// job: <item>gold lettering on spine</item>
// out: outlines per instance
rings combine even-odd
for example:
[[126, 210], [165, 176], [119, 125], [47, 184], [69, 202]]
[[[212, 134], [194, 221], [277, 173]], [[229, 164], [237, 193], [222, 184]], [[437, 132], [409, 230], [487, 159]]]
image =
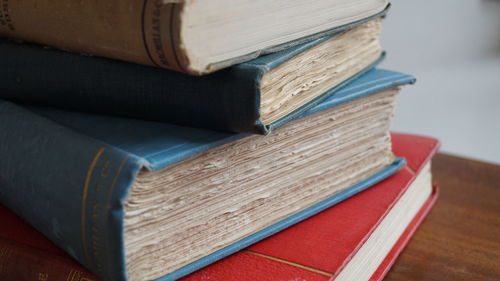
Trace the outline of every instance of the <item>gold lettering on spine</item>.
[[0, 0], [0, 27], [5, 27], [11, 31], [15, 31], [15, 28], [11, 14], [11, 9], [10, 0]]
[[[90, 227], [90, 236], [92, 255], [94, 258], [96, 267], [98, 271], [102, 271], [103, 266], [100, 262], [101, 253], [102, 249], [100, 246], [101, 242], [101, 231], [99, 227], [102, 216], [102, 212], [103, 202], [98, 201], [103, 196], [95, 196], [96, 199], [93, 200], [91, 208]], [[97, 195], [105, 192], [106, 188], [105, 183], [110, 174], [110, 170], [113, 163], [109, 160], [105, 160], [98, 174], [97, 182], [94, 185], [94, 194]]]
[[74, 273], [75, 270], [71, 269], [66, 279], [66, 281], [72, 281], [72, 277]]
[[177, 22], [179, 21], [180, 8], [184, 5], [182, 1], [148, 0], [144, 0], [142, 20], [142, 28], [144, 44], [148, 55], [152, 62], [157, 66], [180, 70], [184, 70], [184, 66], [180, 61], [178, 55], [178, 43], [175, 37], [179, 34], [174, 29], [178, 28]]
[[[104, 230], [102, 229], [103, 225], [107, 225], [110, 205], [109, 201], [113, 190], [120, 174], [129, 156], [124, 157], [119, 164], [114, 162], [114, 153], [110, 152], [106, 154], [102, 157], [104, 150], [98, 152], [93, 163], [92, 163], [87, 176], [84, 195], [85, 200], [82, 212], [88, 212], [82, 217], [83, 221], [82, 226], [83, 243], [85, 252], [85, 257], [88, 262], [93, 264], [95, 270], [102, 273], [104, 269], [104, 264], [107, 260], [103, 251], [106, 247], [106, 239]], [[80, 280], [80, 278], [75, 279], [74, 276], [72, 280]]]
[[84, 277], [83, 278], [84, 273], [81, 271], [76, 270], [72, 269], [68, 275], [66, 279], [66, 281], [93, 281], [95, 280], [90, 278]]
[[36, 280], [41, 281], [48, 281], [49, 279], [49, 274], [47, 273], [38, 273], [38, 279]]
[[161, 9], [163, 5], [162, 0], [154, 0], [154, 8], [152, 13], [151, 24], [152, 36], [154, 44], [154, 48], [159, 59], [161, 63], [167, 66], [170, 65], [166, 57], [162, 43], [161, 24]]
[[86, 229], [86, 211], [88, 192], [91, 179], [93, 172], [98, 161], [101, 156], [105, 150], [105, 147], [101, 147], [97, 152], [94, 157], [90, 165], [86, 175], [83, 192], [82, 196], [81, 207], [81, 228], [82, 246], [85, 258], [88, 262], [90, 261], [88, 252], [87, 247], [86, 234], [87, 236]]
[[5, 272], [6, 268], [5, 263], [7, 263], [12, 253], [12, 249], [6, 246], [2, 246], [4, 247], [0, 247], [0, 273]]

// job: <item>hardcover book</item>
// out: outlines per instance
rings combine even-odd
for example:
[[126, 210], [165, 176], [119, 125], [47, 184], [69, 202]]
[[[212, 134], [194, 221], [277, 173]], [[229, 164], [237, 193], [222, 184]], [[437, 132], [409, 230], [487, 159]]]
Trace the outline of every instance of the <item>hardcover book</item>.
[[372, 185], [396, 171], [403, 163], [391, 153], [388, 131], [398, 86], [415, 81], [411, 76], [383, 70], [374, 70], [275, 132], [267, 136], [224, 133], [166, 124], [32, 107], [24, 107], [6, 102], [0, 103], [0, 174], [1, 184], [0, 201], [27, 221], [97, 275], [106, 280], [139, 280], [161, 278], [167, 280], [181, 277], [247, 246], [342, 200]]
[[437, 189], [431, 182], [430, 161], [440, 143], [434, 138], [413, 135], [392, 133], [393, 152], [407, 160], [405, 167], [387, 179], [343, 202], [241, 251], [196, 272], [181, 280], [186, 281], [209, 280], [228, 281], [233, 280], [236, 275], [240, 281], [261, 280], [270, 281], [285, 280], [331, 281], [335, 280], [378, 281], [382, 280], [404, 247], [437, 198]]
[[383, 57], [379, 41], [380, 19], [374, 19], [333, 37], [324, 37], [202, 77], [193, 77], [181, 73], [100, 58], [82, 56], [44, 48], [35, 45], [15, 43], [7, 40], [0, 41], [0, 56], [1, 66], [0, 98], [16, 102], [57, 107], [67, 109], [120, 116], [228, 131], [266, 134], [273, 129], [300, 115], [334, 93], [340, 88], [373, 67]]
[[[182, 280], [188, 281], [205, 280], [234, 280], [235, 275], [240, 280], [309, 280], [341, 280], [342, 272], [352, 266], [366, 250], [368, 245], [378, 254], [377, 258], [370, 255], [371, 265], [362, 267], [364, 270], [350, 280], [381, 280], [428, 211], [436, 197], [436, 190], [431, 191], [428, 166], [431, 156], [435, 153], [438, 143], [434, 138], [392, 133], [393, 152], [407, 160], [405, 167], [394, 175], [366, 190], [291, 227], [188, 276]], [[100, 280], [81, 267], [46, 238], [0, 204], [0, 224], [7, 227], [0, 228], [0, 279], [22, 281], [38, 280], [38, 275], [47, 276], [47, 280], [56, 281], [78, 280], [95, 281]], [[370, 245], [370, 240], [383, 236], [384, 244]], [[409, 213], [405, 216], [396, 216], [404, 209]], [[397, 229], [385, 226], [392, 222]], [[409, 202], [403, 198], [413, 197]], [[387, 234], [390, 229], [395, 235]], [[408, 196], [412, 191], [414, 196]]]
[[204, 74], [255, 58], [261, 54], [277, 51], [349, 28], [353, 25], [385, 14], [388, 7], [387, 0], [325, 0], [303, 1], [277, 0], [270, 2], [266, 0], [198, 0], [194, 1], [112, 0], [103, 1], [41, 0], [8, 1], [3, 0], [0, 12], [0, 35], [80, 53], [112, 58], [142, 64], [171, 69], [192, 74]]

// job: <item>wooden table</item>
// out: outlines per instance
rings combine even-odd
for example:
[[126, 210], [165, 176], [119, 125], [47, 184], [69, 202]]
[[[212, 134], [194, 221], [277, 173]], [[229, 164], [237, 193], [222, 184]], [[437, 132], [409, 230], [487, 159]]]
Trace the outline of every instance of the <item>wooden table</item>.
[[396, 280], [400, 281], [409, 280], [437, 280], [441, 281], [454, 280], [500, 280], [500, 166], [485, 163], [456, 157], [444, 154], [437, 154], [432, 163], [432, 168], [434, 180], [440, 186], [440, 193], [436, 204], [384, 280], [389, 281]]

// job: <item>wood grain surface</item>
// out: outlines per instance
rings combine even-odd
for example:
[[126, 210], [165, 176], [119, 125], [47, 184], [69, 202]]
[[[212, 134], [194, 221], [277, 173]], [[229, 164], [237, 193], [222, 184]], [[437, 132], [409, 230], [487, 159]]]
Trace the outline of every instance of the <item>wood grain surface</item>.
[[384, 280], [390, 281], [395, 280], [401, 281], [410, 280], [437, 280], [441, 281], [454, 280], [500, 280], [500, 166], [485, 163], [461, 158], [444, 154], [437, 154], [433, 160], [432, 167], [434, 181], [440, 186], [440, 193], [436, 204]]

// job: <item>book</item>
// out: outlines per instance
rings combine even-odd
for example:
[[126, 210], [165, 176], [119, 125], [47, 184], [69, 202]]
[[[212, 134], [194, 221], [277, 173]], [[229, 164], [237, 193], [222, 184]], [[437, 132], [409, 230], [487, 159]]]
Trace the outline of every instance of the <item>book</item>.
[[432, 206], [437, 197], [437, 187], [431, 184], [430, 160], [439, 147], [439, 141], [433, 138], [406, 134], [392, 133], [393, 152], [407, 160], [405, 167], [387, 179], [364, 191], [314, 216], [226, 258], [181, 279], [185, 281], [208, 280], [234, 280], [234, 276], [238, 276], [238, 280], [264, 280], [268, 281], [285, 280], [331, 281], [336, 280], [376, 281], [382, 280]]
[[[399, 200], [416, 181], [417, 176], [422, 174], [438, 146], [438, 142], [433, 138], [411, 135], [392, 133], [393, 150], [397, 155], [406, 159], [406, 166], [389, 178], [354, 196], [305, 220], [228, 257], [204, 268], [182, 279], [186, 281], [205, 280], [233, 280], [234, 276], [239, 276], [240, 280], [273, 280], [300, 278], [312, 281], [333, 279], [350, 261], [381, 224]], [[7, 255], [0, 255], [0, 279], [21, 281], [38, 280], [31, 276], [48, 276], [47, 280], [58, 281], [67, 281], [69, 274], [84, 276], [93, 281], [100, 280], [75, 262], [63, 251], [13, 213], [0, 204], [0, 224], [10, 226], [0, 229], [0, 252], [6, 252], [6, 247], [11, 247], [11, 254], [7, 260]], [[435, 200], [437, 193], [435, 188], [391, 249], [375, 270], [371, 269], [365, 275], [371, 276], [369, 280], [381, 280], [429, 210]], [[430, 186], [427, 180], [423, 187], [428, 193]], [[55, 263], [46, 267], [47, 262], [55, 259]], [[6, 246], [4, 241], [11, 241]], [[22, 277], [14, 275], [23, 273]], [[22, 270], [18, 270], [18, 266], [22, 266]], [[68, 264], [72, 266], [67, 271]]]
[[383, 58], [379, 41], [380, 19], [374, 19], [333, 37], [324, 37], [202, 77], [195, 77], [171, 71], [94, 57], [86, 57], [28, 44], [20, 44], [6, 40], [0, 41], [0, 61], [2, 61], [0, 91], [0, 98], [20, 103], [25, 103], [120, 116], [228, 131], [266, 134], [318, 104], [347, 83], [372, 68]]
[[0, 13], [0, 35], [80, 53], [112, 58], [136, 63], [166, 68], [197, 75], [207, 73], [249, 60], [262, 54], [280, 50], [348, 28], [357, 23], [385, 14], [388, 7], [387, 0], [361, 0], [357, 1], [341, 0], [336, 1], [320, 0], [306, 2], [300, 1], [237, 1], [233, 0], [162, 1], [109, 0], [104, 2], [51, 0], [31, 0], [29, 1], [3, 1]]
[[209, 264], [310, 216], [376, 183], [398, 170], [404, 163], [391, 152], [388, 130], [393, 111], [395, 96], [400, 86], [415, 81], [412, 76], [381, 70], [372, 70], [365, 78], [351, 84], [287, 125], [267, 136], [226, 133], [152, 122], [34, 107], [25, 107], [7, 102], [0, 102], [0, 176], [2, 183], [0, 202], [23, 218], [94, 273], [106, 280], [131, 280], [154, 279], [163, 276], [166, 280], [180, 277]]

